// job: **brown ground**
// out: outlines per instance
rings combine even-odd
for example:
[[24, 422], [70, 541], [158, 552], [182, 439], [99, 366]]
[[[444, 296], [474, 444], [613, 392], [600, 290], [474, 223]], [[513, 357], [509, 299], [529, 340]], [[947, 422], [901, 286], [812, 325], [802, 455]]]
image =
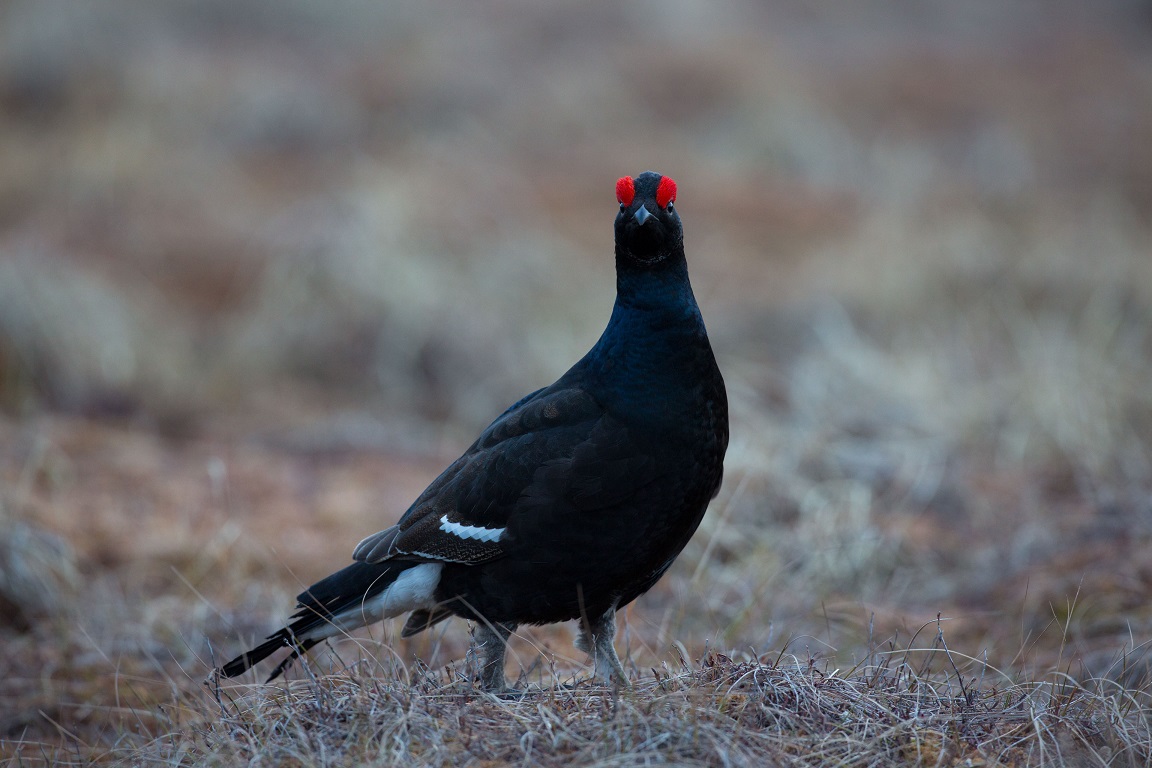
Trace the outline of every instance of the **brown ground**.
[[[358, 6], [321, 13], [305, 2], [285, 2], [267, 16], [257, 3], [150, 4], [121, 0], [96, 7], [13, 2], [0, 9], [0, 754], [34, 759], [42, 742], [89, 756], [210, 714], [200, 687], [213, 665], [279, 625], [299, 588], [345, 564], [356, 540], [393, 522], [432, 477], [508, 402], [556, 377], [593, 342], [610, 309], [612, 181], [650, 167], [678, 178], [693, 279], [733, 400], [733, 439], [724, 491], [673, 573], [628, 610], [620, 642], [639, 673], [686, 652], [789, 653], [848, 668], [877, 648], [931, 645], [939, 613], [949, 647], [1020, 680], [1059, 671], [1147, 686], [1152, 605], [1152, 16], [1138, 3], [923, 4], [876, 3], [837, 11], [812, 2], [653, 5], [440, 3], [433, 9]], [[514, 645], [514, 663], [532, 679], [582, 670], [563, 627], [529, 631]], [[443, 667], [465, 656], [467, 629], [453, 622], [438, 636], [398, 642], [393, 626], [366, 652]]]

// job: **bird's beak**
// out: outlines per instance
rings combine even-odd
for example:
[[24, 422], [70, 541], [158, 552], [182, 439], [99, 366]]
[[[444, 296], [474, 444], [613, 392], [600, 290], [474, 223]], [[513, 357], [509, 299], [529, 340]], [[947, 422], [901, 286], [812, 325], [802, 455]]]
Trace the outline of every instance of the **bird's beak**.
[[633, 217], [637, 224], [643, 226], [648, 220], [656, 218], [653, 214], [647, 210], [645, 206], [641, 205], [634, 214]]

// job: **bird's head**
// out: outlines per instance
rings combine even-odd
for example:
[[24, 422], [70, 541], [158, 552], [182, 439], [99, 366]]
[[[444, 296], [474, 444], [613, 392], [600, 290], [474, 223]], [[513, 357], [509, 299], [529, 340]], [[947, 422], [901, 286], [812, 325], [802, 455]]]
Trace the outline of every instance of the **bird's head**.
[[675, 209], [676, 183], [669, 177], [652, 172], [645, 172], [635, 177], [621, 177], [616, 184], [617, 198], [621, 206], [615, 221], [615, 244], [618, 258], [639, 266], [653, 266], [667, 260], [671, 255], [681, 252], [683, 247], [683, 232], [680, 219]]

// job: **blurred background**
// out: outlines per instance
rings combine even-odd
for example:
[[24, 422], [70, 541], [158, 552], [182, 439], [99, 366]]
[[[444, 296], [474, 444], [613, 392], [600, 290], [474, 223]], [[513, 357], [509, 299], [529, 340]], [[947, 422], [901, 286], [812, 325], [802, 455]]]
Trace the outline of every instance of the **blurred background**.
[[[1143, 685], [1152, 619], [1152, 7], [1134, 0], [890, 1], [418, 2], [11, 0], [0, 5], [0, 608], [0, 739], [54, 739], [60, 724], [94, 744], [116, 738], [123, 717], [143, 728], [157, 704], [194, 696], [208, 670], [280, 624], [300, 588], [346, 563], [356, 540], [395, 521], [421, 489], [510, 401], [555, 379], [596, 340], [613, 303], [614, 179], [652, 169], [676, 178], [693, 283], [730, 391], [733, 424], [725, 487], [686, 553], [656, 589], [628, 610], [620, 644], [640, 670], [709, 647], [754, 654], [795, 653], [849, 666], [878, 648], [932, 645], [938, 613], [950, 648], [1020, 677], [1057, 670]], [[455, 623], [441, 636], [386, 644], [441, 667], [464, 654], [467, 632]], [[524, 633], [516, 658], [530, 668], [538, 650], [577, 671], [581, 661], [563, 628]]]

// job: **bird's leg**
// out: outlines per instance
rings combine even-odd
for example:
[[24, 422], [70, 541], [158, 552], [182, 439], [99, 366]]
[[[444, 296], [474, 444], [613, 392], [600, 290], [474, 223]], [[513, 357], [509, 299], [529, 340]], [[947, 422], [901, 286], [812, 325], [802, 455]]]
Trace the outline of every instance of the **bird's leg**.
[[505, 693], [510, 690], [506, 683], [504, 668], [507, 641], [516, 626], [489, 622], [481, 620], [475, 624], [472, 633], [474, 641], [480, 657], [480, 673], [481, 685], [484, 691], [497, 694]]
[[616, 608], [613, 606], [600, 617], [590, 624], [583, 621], [574, 646], [592, 657], [596, 676], [615, 684], [625, 687], [631, 687], [613, 644], [616, 628], [615, 620]]

